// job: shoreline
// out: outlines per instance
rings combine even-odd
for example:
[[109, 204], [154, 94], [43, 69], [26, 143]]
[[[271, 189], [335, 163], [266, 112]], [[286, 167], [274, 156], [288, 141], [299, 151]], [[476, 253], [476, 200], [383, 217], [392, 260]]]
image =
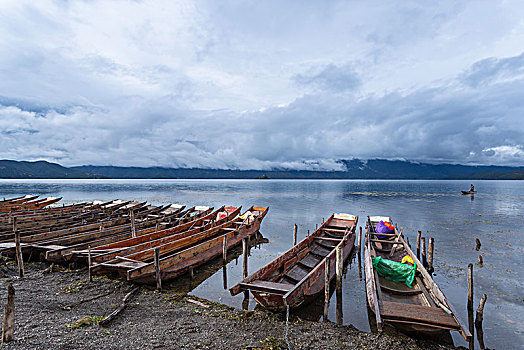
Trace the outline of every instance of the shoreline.
[[[43, 273], [50, 265], [46, 263], [25, 263], [26, 277], [17, 279], [17, 267], [12, 261], [2, 265], [0, 297], [5, 304], [8, 283], [12, 282], [15, 289], [15, 341], [2, 345], [7, 349], [37, 348], [80, 349], [94, 348], [161, 349], [288, 349], [285, 339], [285, 314], [276, 314], [261, 310], [246, 311], [183, 293], [177, 293], [169, 290], [159, 293], [144, 285], [130, 300], [126, 308], [106, 327], [98, 327], [97, 322], [117, 308], [126, 294], [135, 287], [131, 283], [97, 276], [90, 283], [87, 274], [87, 269], [71, 270], [55, 266], [55, 272]], [[455, 349], [451, 346], [412, 338], [407, 336], [370, 333], [359, 331], [351, 325], [341, 326], [331, 322], [316, 322], [306, 321], [294, 316], [289, 321], [288, 342], [291, 349]]]

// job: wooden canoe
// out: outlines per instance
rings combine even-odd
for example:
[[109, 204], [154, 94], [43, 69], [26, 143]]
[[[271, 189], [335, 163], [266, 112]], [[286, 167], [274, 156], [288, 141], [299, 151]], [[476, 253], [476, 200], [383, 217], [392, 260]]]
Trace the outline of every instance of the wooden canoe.
[[478, 192], [476, 191], [466, 191], [462, 190], [461, 193], [464, 195], [471, 194], [475, 194]]
[[[147, 251], [152, 248], [164, 246], [169, 243], [183, 238], [209, 229], [216, 225], [220, 225], [225, 222], [232, 220], [239, 214], [241, 208], [223, 206], [217, 210], [201, 217], [193, 216], [194, 219], [180, 224], [174, 227], [123, 240], [110, 244], [97, 247], [91, 251], [94, 264], [113, 261], [118, 262], [118, 257], [125, 257], [128, 259], [137, 259], [136, 254], [143, 251]], [[87, 259], [87, 251], [72, 252], [79, 258]], [[218, 219], [217, 218], [224, 210], [229, 214]], [[91, 270], [96, 271], [96, 267]]]
[[6, 206], [10, 206], [30, 201], [37, 199], [39, 197], [38, 195], [34, 196], [28, 195], [24, 195], [26, 196], [14, 197], [16, 198], [5, 199], [0, 201], [0, 210], [1, 210]]
[[[391, 217], [375, 216], [368, 217], [364, 248], [364, 260], [367, 302], [375, 317], [378, 330], [382, 330], [383, 322], [387, 322], [403, 332], [419, 336], [435, 336], [451, 330], [459, 331], [467, 342], [472, 336], [459, 318], [453, 306], [448, 300], [407, 244], [399, 231], [395, 228], [394, 232], [389, 234], [375, 233], [375, 228], [380, 221], [392, 223]], [[372, 258], [379, 257], [399, 262], [407, 255], [416, 263], [416, 274], [411, 289], [404, 283], [388, 280], [379, 275], [372, 263]]]
[[355, 243], [355, 229], [358, 221], [358, 217], [346, 214], [332, 214], [317, 230], [280, 256], [269, 263], [230, 289], [232, 295], [249, 290], [258, 304], [270, 310], [279, 311], [285, 310], [287, 306], [297, 308], [317, 295], [324, 289], [325, 260], [330, 258], [330, 280], [335, 277], [336, 247], [342, 247], [344, 261], [349, 257]]
[[62, 197], [57, 198], [53, 197], [47, 197], [49, 198], [38, 199], [31, 201], [24, 202], [15, 204], [2, 206], [1, 211], [24, 211], [28, 210], [41, 209], [47, 206], [55, 203], [61, 200]]
[[[182, 250], [166, 256], [161, 256], [159, 266], [162, 279], [167, 280], [175, 278], [185, 273], [191, 268], [198, 266], [221, 255], [223, 250], [224, 236], [227, 240], [227, 249], [237, 245], [241, 242], [243, 238], [248, 238], [258, 232], [262, 221], [269, 209], [268, 207], [256, 207], [252, 206], [246, 213], [236, 219], [227, 227], [217, 227], [210, 230], [215, 230], [209, 237]], [[155, 266], [154, 262], [128, 261], [127, 280], [142, 283], [155, 283]]]

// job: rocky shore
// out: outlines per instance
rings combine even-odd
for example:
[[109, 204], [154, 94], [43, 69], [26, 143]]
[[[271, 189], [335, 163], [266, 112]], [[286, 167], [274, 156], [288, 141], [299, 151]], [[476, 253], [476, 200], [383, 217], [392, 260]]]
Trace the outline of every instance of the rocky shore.
[[163, 349], [383, 349], [445, 349], [449, 346], [399, 335], [377, 334], [362, 332], [351, 326], [340, 326], [330, 322], [308, 322], [295, 317], [289, 321], [287, 341], [285, 316], [261, 311], [244, 311], [184, 294], [167, 291], [160, 293], [145, 287], [140, 287], [129, 300], [127, 307], [108, 326], [99, 326], [98, 322], [119, 307], [123, 297], [136, 287], [126, 282], [97, 277], [89, 283], [87, 269], [72, 270], [56, 267], [51, 272], [48, 264], [32, 263], [25, 266], [26, 276], [21, 279], [17, 277], [17, 266], [11, 262], [2, 266], [3, 276], [0, 280], [0, 300], [5, 303], [8, 284], [12, 283], [15, 289], [15, 341], [3, 345], [7, 349], [51, 348], [56, 349]]

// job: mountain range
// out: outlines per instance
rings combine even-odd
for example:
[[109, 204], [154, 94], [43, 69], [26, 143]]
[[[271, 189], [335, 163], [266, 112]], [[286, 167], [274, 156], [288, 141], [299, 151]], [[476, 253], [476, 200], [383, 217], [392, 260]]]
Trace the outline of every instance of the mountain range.
[[26, 161], [0, 160], [0, 179], [91, 179], [102, 178], [125, 179], [252, 179], [256, 178], [287, 179], [450, 179], [464, 179], [468, 180], [491, 179], [505, 179], [520, 180], [524, 179], [524, 167], [490, 166], [475, 166], [452, 164], [434, 164], [397, 160], [372, 159], [368, 160], [351, 159], [339, 161], [344, 170], [336, 171], [319, 171], [284, 169], [260, 170], [234, 170], [191, 168], [137, 167], [102, 166], [83, 165], [85, 166], [67, 167], [45, 161], [30, 162]]

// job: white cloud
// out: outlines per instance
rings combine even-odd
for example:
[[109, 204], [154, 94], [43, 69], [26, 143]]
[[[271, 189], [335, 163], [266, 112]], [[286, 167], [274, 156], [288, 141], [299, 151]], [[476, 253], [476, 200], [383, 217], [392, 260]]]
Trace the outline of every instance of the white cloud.
[[72, 1], [0, 2], [0, 158], [25, 160], [46, 159], [68, 165], [91, 164], [185, 166], [248, 168], [282, 167], [338, 170], [337, 158], [403, 158], [424, 161], [522, 165], [522, 146], [524, 131], [522, 124], [524, 79], [522, 48], [507, 43], [524, 41], [524, 25], [517, 14], [523, 5], [513, 1], [501, 3], [439, 1], [422, 7], [418, 1], [384, 2], [347, 2], [205, 1]]

